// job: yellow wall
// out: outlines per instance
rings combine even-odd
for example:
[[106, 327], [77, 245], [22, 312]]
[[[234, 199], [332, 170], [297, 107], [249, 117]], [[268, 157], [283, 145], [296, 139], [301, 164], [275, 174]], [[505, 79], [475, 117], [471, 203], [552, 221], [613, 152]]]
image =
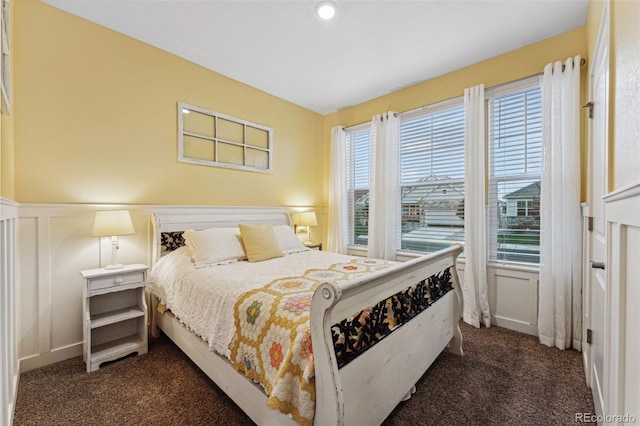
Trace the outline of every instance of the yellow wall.
[[1, 133], [1, 156], [0, 161], [1, 165], [0, 180], [0, 196], [8, 199], [15, 200], [15, 174], [13, 126], [13, 120], [12, 116], [2, 114]]
[[[375, 114], [390, 110], [403, 111], [462, 95], [464, 88], [484, 82], [486, 88], [540, 73], [546, 63], [579, 54], [587, 58], [593, 53], [602, 10], [602, 0], [591, 0], [587, 26], [325, 116], [324, 117], [132, 39], [36, 1], [13, 2], [15, 35], [13, 44], [14, 84], [13, 116], [2, 118], [2, 195], [23, 202], [119, 203], [249, 205], [327, 205], [330, 128], [336, 125], [348, 126], [368, 121]], [[275, 128], [274, 174], [254, 173], [177, 163], [176, 102], [184, 101]], [[613, 127], [612, 184], [617, 188], [638, 178], [640, 155], [634, 135], [640, 134], [638, 115], [639, 38], [637, 23], [640, 2], [616, 1], [612, 5], [612, 70], [615, 107], [619, 111]], [[588, 84], [587, 66], [583, 70], [583, 87]], [[586, 199], [586, 174], [583, 180], [582, 199]]]
[[[36, 1], [11, 2], [15, 9], [15, 79], [14, 127], [15, 141], [15, 196], [18, 202], [254, 205], [322, 205], [322, 169], [320, 158], [323, 154], [322, 133], [323, 117], [315, 113], [213, 72], [153, 47]], [[267, 174], [177, 163], [177, 101], [182, 101], [274, 128], [274, 173]]]
[[[325, 156], [325, 199], [328, 199], [329, 157], [330, 135], [332, 127], [339, 125], [347, 127], [369, 121], [373, 115], [388, 111], [402, 112], [463, 95], [465, 88], [483, 83], [487, 88], [542, 73], [545, 65], [550, 62], [561, 60], [577, 55], [587, 58], [587, 27], [582, 27], [566, 33], [516, 50], [415, 85], [337, 112], [326, 116], [324, 126]], [[587, 67], [583, 67], [582, 72], [583, 89], [586, 88]], [[582, 184], [582, 199], [586, 199], [585, 184]], [[583, 139], [583, 158], [586, 159], [586, 144]], [[583, 170], [583, 182], [586, 182], [586, 174]]]
[[640, 25], [640, 1], [623, 1], [617, 0], [610, 3], [611, 9], [611, 84], [613, 109], [612, 113], [613, 133], [612, 148], [613, 158], [611, 162], [613, 169], [613, 182], [609, 184], [611, 190], [621, 188], [640, 179], [640, 109]]

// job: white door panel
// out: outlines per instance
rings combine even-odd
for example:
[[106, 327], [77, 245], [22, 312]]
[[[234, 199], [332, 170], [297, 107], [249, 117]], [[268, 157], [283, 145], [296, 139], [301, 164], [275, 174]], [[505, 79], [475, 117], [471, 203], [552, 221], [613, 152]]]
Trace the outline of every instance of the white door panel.
[[[608, 191], [608, 102], [609, 90], [608, 13], [605, 9], [591, 73], [591, 88], [593, 107], [593, 118], [591, 122], [591, 132], [589, 158], [589, 200], [592, 217], [592, 232], [588, 232], [588, 247], [590, 260], [594, 263], [605, 263], [607, 252], [607, 230], [603, 197]], [[584, 320], [586, 325], [591, 331], [591, 343], [584, 348], [590, 353], [584, 359], [591, 364], [584, 369], [591, 375], [586, 379], [591, 386], [596, 414], [603, 415], [605, 384], [604, 379], [605, 359], [605, 312], [607, 289], [606, 269], [592, 267], [586, 277], [587, 297]]]

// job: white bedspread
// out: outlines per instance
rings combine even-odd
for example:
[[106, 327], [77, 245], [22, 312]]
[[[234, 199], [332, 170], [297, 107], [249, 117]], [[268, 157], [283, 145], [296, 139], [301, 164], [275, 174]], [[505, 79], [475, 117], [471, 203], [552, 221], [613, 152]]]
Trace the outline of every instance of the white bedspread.
[[261, 287], [275, 279], [286, 276], [297, 276], [312, 268], [325, 268], [332, 264], [351, 261], [354, 257], [327, 252], [309, 250], [262, 262], [252, 263], [244, 261], [235, 263], [204, 268], [195, 268], [187, 248], [183, 247], [163, 257], [151, 271], [148, 287], [171, 311], [179, 320], [208, 343], [210, 349], [230, 359], [229, 345], [235, 334], [234, 317], [234, 306], [238, 298], [247, 291]]

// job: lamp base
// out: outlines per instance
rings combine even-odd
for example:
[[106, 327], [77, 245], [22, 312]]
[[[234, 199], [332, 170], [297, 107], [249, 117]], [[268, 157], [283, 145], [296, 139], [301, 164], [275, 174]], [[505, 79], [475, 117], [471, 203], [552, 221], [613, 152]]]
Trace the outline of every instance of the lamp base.
[[104, 269], [109, 270], [119, 269], [124, 268], [124, 265], [122, 264], [110, 264], [105, 266]]

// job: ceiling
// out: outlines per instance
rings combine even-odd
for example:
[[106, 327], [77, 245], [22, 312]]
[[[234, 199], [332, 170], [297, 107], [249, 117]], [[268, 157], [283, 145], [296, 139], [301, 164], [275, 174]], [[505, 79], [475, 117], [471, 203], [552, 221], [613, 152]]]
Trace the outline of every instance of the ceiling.
[[316, 0], [224, 0], [43, 0], [49, 4], [167, 51], [222, 74], [324, 115], [371, 99], [585, 25], [589, 0], [399, 0], [391, 1], [335, 0], [340, 10], [332, 21], [323, 21], [315, 15]]

